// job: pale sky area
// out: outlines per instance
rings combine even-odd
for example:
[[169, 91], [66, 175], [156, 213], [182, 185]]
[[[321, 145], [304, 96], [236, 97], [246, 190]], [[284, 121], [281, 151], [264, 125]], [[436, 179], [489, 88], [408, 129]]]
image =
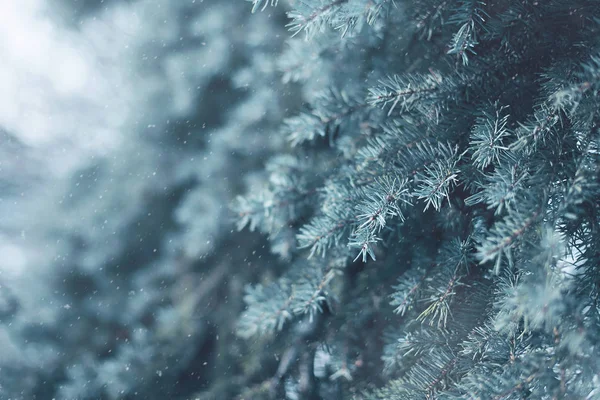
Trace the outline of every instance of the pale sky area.
[[[65, 11], [56, 4], [50, 9], [48, 2], [40, 0], [2, 1], [0, 17], [0, 90], [3, 94], [0, 109], [0, 129], [4, 132], [2, 148], [9, 142], [15, 143], [16, 150], [3, 152], [0, 177], [15, 188], [13, 196], [4, 194], [0, 208], [2, 218], [0, 247], [4, 274], [21, 272], [25, 266], [47, 254], [39, 244], [28, 240], [28, 225], [43, 225], [43, 219], [51, 218], [57, 205], [54, 197], [72, 174], [95, 157], [106, 156], [121, 146], [135, 106], [136, 93], [129, 78], [130, 47], [136, 43], [135, 33], [142, 27], [130, 9], [116, 7], [103, 14], [110, 26], [103, 19], [87, 20], [78, 26], [68, 27], [60, 20]], [[16, 228], [17, 224], [23, 229], [20, 233]]]
[[[0, 108], [0, 185], [8, 187], [0, 199], [0, 251], [4, 276], [21, 273], [26, 266], [37, 265], [58, 256], [55, 243], [49, 243], [44, 227], [63, 225], [71, 230], [92, 229], [94, 225], [73, 212], [64, 214], [63, 200], [70, 195], [69, 186], [75, 173], [106, 158], [117, 172], [114, 177], [120, 188], [127, 188], [125, 207], [135, 208], [147, 181], [119, 175], [119, 169], [132, 170], [122, 166], [130, 163], [137, 167], [136, 158], [148, 160], [145, 154], [151, 150], [140, 139], [163, 127], [167, 120], [189, 112], [194, 100], [191, 89], [202, 90], [191, 84], [202, 80], [202, 74], [212, 74], [220, 64], [225, 42], [216, 39], [188, 51], [164, 55], [160, 51], [181, 41], [177, 16], [181, 8], [195, 1], [144, 0], [135, 2], [112, 2], [95, 10], [91, 16], [76, 17], [58, 1], [36, 0], [2, 1], [0, 8], [0, 89], [2, 94]], [[203, 34], [222, 23], [205, 11], [192, 26], [191, 36]], [[107, 197], [118, 197], [119, 193], [101, 194], [87, 206], [106, 210]], [[103, 221], [103, 225], [113, 223], [108, 231], [118, 229], [120, 221]]]

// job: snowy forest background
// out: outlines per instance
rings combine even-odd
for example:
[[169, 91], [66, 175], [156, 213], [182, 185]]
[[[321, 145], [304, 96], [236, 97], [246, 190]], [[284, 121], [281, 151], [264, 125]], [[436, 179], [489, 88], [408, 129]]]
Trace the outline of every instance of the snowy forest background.
[[[227, 206], [245, 183], [243, 173], [259, 168], [262, 158], [278, 141], [268, 133], [286, 107], [294, 107], [299, 102], [284, 91], [271, 55], [280, 48], [282, 13], [251, 15], [248, 3], [216, 0], [62, 1], [28, 0], [2, 2], [0, 9], [0, 87], [3, 94], [0, 111], [0, 399], [46, 399], [123, 398], [164, 399], [187, 395], [238, 374], [229, 358], [242, 351], [234, 340], [232, 324], [242, 308], [242, 288], [253, 272], [253, 250], [261, 248], [260, 238], [237, 232]], [[232, 388], [244, 382], [228, 381]]]

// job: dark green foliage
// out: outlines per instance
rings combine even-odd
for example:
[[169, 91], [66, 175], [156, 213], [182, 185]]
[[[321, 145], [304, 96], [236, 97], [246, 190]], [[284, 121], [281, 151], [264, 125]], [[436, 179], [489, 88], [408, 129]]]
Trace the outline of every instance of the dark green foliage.
[[[404, 2], [364, 0], [304, 0], [289, 2], [289, 26], [293, 38], [280, 63], [285, 79], [301, 83], [309, 109], [286, 120], [281, 131], [290, 141], [268, 165], [287, 157], [294, 162], [272, 170], [266, 190], [252, 189], [235, 205], [243, 226], [249, 223], [274, 239], [285, 229], [295, 233], [287, 271], [247, 289], [246, 308], [239, 322], [240, 336], [273, 335], [271, 340], [287, 340], [298, 355], [294, 363], [280, 363], [280, 374], [271, 384], [275, 398], [436, 399], [600, 399], [600, 231], [600, 3], [593, 1], [475, 1], [417, 0]], [[316, 320], [309, 338], [297, 327]], [[278, 2], [254, 1], [254, 10], [261, 9]]]

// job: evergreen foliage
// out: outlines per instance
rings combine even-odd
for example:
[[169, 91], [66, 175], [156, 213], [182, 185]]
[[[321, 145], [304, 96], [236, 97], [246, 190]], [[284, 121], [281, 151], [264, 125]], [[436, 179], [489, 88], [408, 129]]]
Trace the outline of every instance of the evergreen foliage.
[[264, 189], [253, 187], [232, 206], [241, 228], [248, 225], [267, 235], [275, 250], [282, 236], [295, 235], [295, 242], [288, 242], [287, 265], [246, 288], [245, 310], [237, 324], [239, 336], [286, 344], [273, 377], [241, 393], [239, 398], [338, 399], [600, 399], [600, 212], [600, 3], [591, 0], [549, 1], [345, 0], [253, 1], [252, 11], [268, 12], [269, 7], [286, 8], [290, 37], [279, 63], [284, 81], [300, 83], [306, 108], [283, 122], [280, 134], [289, 140], [267, 164]]
[[[237, 400], [600, 399], [600, 2], [593, 0], [58, 0], [0, 1], [1, 14], [21, 18], [0, 26], [29, 33], [42, 42], [40, 53], [23, 38], [3, 41], [0, 86], [12, 93], [0, 120], [0, 400]], [[36, 65], [55, 58], [60, 65]], [[89, 76], [74, 77], [68, 67]]]

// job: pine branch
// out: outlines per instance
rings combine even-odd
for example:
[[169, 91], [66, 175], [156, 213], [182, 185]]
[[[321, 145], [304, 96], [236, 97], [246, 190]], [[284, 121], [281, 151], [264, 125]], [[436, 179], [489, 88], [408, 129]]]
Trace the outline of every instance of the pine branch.
[[516, 130], [517, 140], [510, 145], [511, 150], [524, 151], [529, 154], [534, 151], [538, 144], [545, 142], [554, 131], [554, 127], [559, 123], [559, 109], [543, 104], [534, 112], [533, 120], [520, 124], [519, 128]]
[[306, 82], [313, 79], [317, 79], [327, 64], [327, 56], [336, 52], [340, 43], [331, 39], [332, 35], [320, 35], [309, 42], [298, 38], [288, 41], [285, 49], [278, 59], [277, 64], [279, 69], [283, 74], [282, 79], [284, 83], [295, 82]]
[[421, 301], [429, 305], [415, 318], [419, 321], [424, 322], [428, 320], [431, 327], [437, 319], [437, 327], [441, 329], [446, 327], [451, 311], [451, 304], [453, 299], [456, 295], [457, 288], [464, 285], [461, 281], [467, 273], [470, 260], [468, 253], [470, 250], [470, 245], [466, 242], [462, 242], [458, 240], [453, 240], [445, 245], [441, 250], [437, 264], [438, 266], [434, 271], [430, 272], [430, 276], [427, 280], [428, 284], [424, 292]]
[[350, 227], [355, 223], [355, 218], [350, 219], [342, 217], [333, 219], [330, 215], [316, 218], [308, 224], [303, 226], [300, 230], [297, 236], [298, 244], [298, 248], [303, 249], [310, 248], [309, 259], [315, 254], [325, 257], [327, 249], [338, 246], [347, 235]]
[[303, 31], [306, 33], [306, 40], [312, 39], [316, 33], [324, 33], [329, 27], [341, 32], [341, 36], [344, 37], [349, 34], [360, 30], [364, 23], [371, 25], [378, 21], [381, 12], [391, 4], [394, 4], [394, 0], [302, 0], [295, 4], [294, 10], [288, 13], [288, 17], [292, 20], [287, 26], [294, 36]]
[[391, 7], [391, 6], [396, 7], [395, 0], [369, 0], [367, 4], [367, 11], [365, 12], [366, 20], [369, 25], [373, 25], [377, 21], [379, 17], [385, 9]]
[[483, 1], [475, 0], [461, 0], [453, 15], [449, 18], [448, 23], [451, 24], [460, 25], [459, 29], [453, 36], [451, 44], [447, 54], [455, 54], [462, 59], [463, 65], [468, 65], [468, 53], [476, 54], [473, 49], [478, 43], [477, 36], [479, 30], [485, 30], [485, 20], [490, 17], [482, 8], [486, 5]]
[[538, 220], [541, 214], [541, 209], [537, 208], [527, 213], [511, 212], [502, 220], [496, 223], [492, 229], [491, 234], [477, 249], [477, 254], [481, 265], [488, 261], [495, 260], [494, 269], [495, 275], [499, 274], [503, 255], [507, 257], [510, 267], [513, 263], [512, 250], [528, 231]]
[[354, 94], [330, 88], [329, 90], [320, 93], [315, 96], [312, 106], [313, 110], [308, 113], [303, 113], [295, 117], [290, 118], [285, 121], [284, 131], [293, 147], [306, 141], [312, 141], [317, 136], [324, 137], [328, 134], [332, 137], [334, 132], [340, 131], [345, 132], [357, 130], [351, 125], [366, 117], [363, 112], [369, 105], [363, 102]]
[[[566, 87], [558, 89], [551, 94], [548, 99], [548, 103], [554, 108], [570, 115], [574, 114], [587, 93], [592, 90], [593, 96], [597, 95], [600, 85], [600, 56], [591, 56], [589, 61], [581, 65], [581, 70], [577, 75], [579, 82], [566, 85]], [[551, 79], [550, 83], [557, 79]]]
[[359, 258], [366, 262], [368, 254], [375, 261], [375, 255], [373, 251], [372, 246], [380, 240], [377, 235], [385, 226], [388, 218], [399, 217], [401, 221], [404, 219], [400, 204], [404, 203], [409, 204], [407, 184], [407, 180], [401, 180], [396, 177], [385, 177], [377, 180], [375, 184], [364, 190], [364, 198], [356, 207], [355, 211], [358, 215], [356, 217], [358, 226], [354, 230], [351, 235], [351, 239], [348, 246], [352, 248], [359, 248], [360, 251], [355, 260]]
[[259, 284], [253, 287], [248, 285], [244, 299], [247, 306], [239, 321], [237, 332], [240, 337], [248, 338], [257, 334], [271, 334], [282, 329], [286, 322], [302, 315], [307, 315], [310, 323], [316, 315], [322, 313], [324, 304], [329, 300], [325, 290], [337, 273], [332, 270], [325, 272], [311, 265], [303, 264], [303, 266], [291, 269], [289, 273], [278, 280], [266, 286]]
[[248, 338], [256, 334], [270, 333], [276, 330], [280, 330], [284, 327], [285, 322], [293, 317], [290, 307], [294, 299], [295, 293], [292, 285], [285, 283], [289, 290], [282, 290], [283, 282], [278, 285], [272, 284], [267, 286], [259, 285], [247, 287], [244, 300], [247, 305], [247, 309], [240, 318], [237, 331], [239, 336], [244, 338]]
[[369, 93], [367, 100], [371, 106], [385, 107], [391, 103], [391, 106], [388, 112], [390, 116], [396, 107], [400, 107], [400, 112], [408, 112], [417, 109], [425, 114], [431, 112], [428, 106], [432, 106], [433, 102], [442, 97], [438, 93], [449, 87], [454, 85], [437, 73], [432, 72], [431, 74], [394, 75], [379, 81], [380, 86], [369, 89]]
[[252, 13], [254, 13], [259, 10], [264, 11], [269, 5], [273, 7], [277, 6], [278, 2], [278, 0], [248, 0], [246, 1], [251, 1], [253, 5], [252, 9]]
[[425, 166], [424, 171], [416, 173], [415, 180], [417, 187], [413, 193], [417, 198], [425, 200], [425, 206], [424, 211], [433, 206], [438, 212], [440, 209], [444, 199], [449, 199], [450, 191], [458, 176], [458, 171], [457, 164], [463, 154], [457, 154], [458, 148], [456, 147], [452, 149], [450, 146], [439, 145], [441, 159], [431, 165]]
[[444, 349], [448, 347], [449, 343], [448, 331], [439, 330], [419, 329], [414, 331], [400, 331], [393, 337], [393, 341], [385, 346], [382, 358], [384, 362], [384, 372], [390, 375], [394, 372], [398, 371], [406, 373], [421, 357], [436, 351], [441, 348]]
[[436, 351], [428, 354], [424, 357], [409, 371], [404, 379], [408, 386], [417, 387], [426, 398], [431, 398], [438, 390], [443, 390], [450, 381], [452, 372], [456, 366], [458, 359], [450, 351], [438, 348]]
[[447, 333], [442, 330], [433, 331], [425, 329], [422, 329], [415, 332], [409, 332], [397, 340], [397, 347], [396, 349], [402, 359], [411, 355], [416, 357], [427, 354], [430, 354], [440, 348], [448, 345]]
[[509, 341], [495, 329], [492, 323], [488, 321], [481, 326], [477, 326], [470, 332], [468, 336], [460, 345], [460, 355], [470, 358], [476, 364], [489, 363], [497, 365], [502, 363], [506, 363], [509, 359], [511, 349]]
[[510, 364], [501, 369], [499, 368], [482, 367], [476, 369], [469, 374], [460, 382], [459, 387], [462, 393], [460, 398], [466, 398], [474, 400], [486, 398], [500, 400], [516, 398], [514, 394], [520, 398], [534, 388], [537, 380], [549, 373], [546, 363], [546, 358], [543, 353], [537, 352], [529, 355], [517, 363]]
[[[326, 27], [332, 24], [332, 21], [335, 16], [337, 10], [349, 0], [320, 0], [316, 1], [302, 0], [295, 7], [293, 11], [288, 12], [288, 16], [292, 21], [287, 26], [294, 36], [303, 31], [305, 32], [307, 41], [318, 32], [323, 33]], [[318, 3], [314, 5], [311, 3]]]
[[485, 175], [483, 180], [476, 182], [476, 186], [481, 190], [465, 199], [465, 205], [472, 206], [481, 203], [487, 204], [487, 209], [495, 209], [495, 214], [500, 215], [506, 210], [511, 211], [515, 209], [517, 199], [524, 195], [528, 184], [529, 172], [525, 169], [527, 165], [523, 165], [526, 161], [518, 157], [514, 154], [509, 152], [500, 154], [500, 162], [494, 171], [489, 174]]
[[424, 281], [428, 273], [417, 268], [411, 268], [400, 277], [397, 285], [392, 287], [395, 291], [391, 296], [392, 298], [391, 305], [396, 306], [394, 312], [402, 316], [415, 305], [417, 299], [420, 295]]
[[469, 149], [472, 153], [473, 162], [476, 167], [482, 170], [493, 163], [500, 164], [500, 154], [508, 150], [508, 147], [504, 145], [504, 139], [512, 134], [507, 127], [509, 114], [504, 114], [504, 110], [508, 107], [499, 107], [497, 103], [493, 106], [495, 110], [494, 114], [483, 111], [477, 119], [476, 123], [472, 130]]
[[426, 160], [432, 153], [435, 146], [434, 133], [422, 126], [400, 119], [394, 119], [382, 125], [382, 133], [378, 135], [368, 138], [365, 145], [358, 150], [355, 157], [356, 170], [361, 171], [373, 168], [389, 168], [415, 164], [414, 159], [419, 159], [418, 163], [428, 164]]
[[266, 233], [275, 234], [304, 213], [308, 205], [309, 196], [315, 193], [318, 180], [308, 181], [304, 175], [312, 166], [292, 156], [281, 156], [272, 158], [267, 165], [267, 169], [270, 173], [269, 185], [246, 196], [238, 196], [232, 206], [233, 213], [239, 218], [237, 224], [239, 231], [249, 224], [250, 230], [258, 229]]
[[[446, 10], [449, 2], [447, 1], [441, 1], [431, 5], [426, 3], [425, 4], [430, 6], [425, 10], [418, 12], [414, 19], [417, 32], [422, 31], [419, 35], [421, 39], [431, 40], [434, 31], [443, 24], [444, 16]], [[435, 27], [436, 22], [440, 25]]]

